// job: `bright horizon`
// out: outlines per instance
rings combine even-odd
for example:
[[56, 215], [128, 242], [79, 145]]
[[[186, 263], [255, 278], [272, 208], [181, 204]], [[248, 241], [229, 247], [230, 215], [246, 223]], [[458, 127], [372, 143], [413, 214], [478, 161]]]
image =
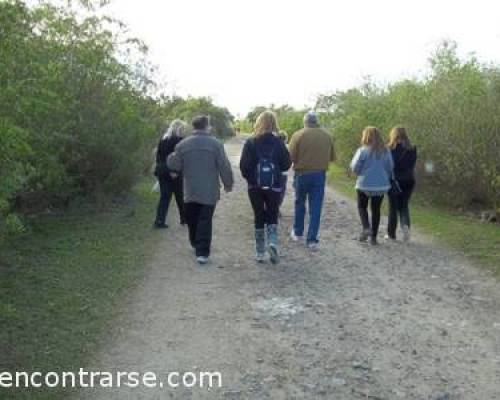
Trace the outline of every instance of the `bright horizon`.
[[235, 116], [244, 116], [255, 105], [288, 104], [296, 107], [313, 106], [317, 95], [358, 86], [366, 76], [371, 76], [375, 81], [384, 83], [407, 77], [422, 76], [428, 68], [428, 58], [443, 39], [456, 40], [461, 56], [473, 53], [483, 62], [499, 62], [500, 26], [496, 21], [500, 13], [500, 2], [482, 0], [458, 2], [448, 0], [435, 1], [425, 0], [418, 3], [389, 0], [375, 2], [356, 0], [335, 4], [326, 0], [293, 1], [273, 0], [236, 1], [232, 0], [197, 1], [193, 0], [141, 0], [116, 0], [104, 10], [129, 25], [131, 35], [141, 39], [150, 47], [150, 60], [157, 66], [168, 83], [167, 94], [211, 96], [218, 105], [227, 107]]

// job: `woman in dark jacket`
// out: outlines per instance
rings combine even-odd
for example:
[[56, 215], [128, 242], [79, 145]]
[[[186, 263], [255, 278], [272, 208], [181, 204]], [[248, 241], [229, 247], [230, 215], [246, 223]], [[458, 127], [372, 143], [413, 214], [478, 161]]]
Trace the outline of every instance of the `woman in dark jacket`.
[[404, 241], [409, 241], [410, 237], [410, 221], [409, 202], [415, 186], [415, 176], [414, 172], [417, 158], [417, 149], [411, 143], [404, 127], [394, 127], [390, 133], [390, 138], [388, 146], [391, 151], [394, 163], [394, 178], [400, 186], [400, 191], [391, 190], [389, 194], [389, 205], [388, 238], [394, 240], [396, 239], [396, 231], [399, 217]]
[[[291, 164], [290, 156], [285, 144], [276, 134], [279, 130], [275, 114], [270, 111], [265, 111], [259, 115], [256, 122], [254, 136], [245, 143], [240, 161], [240, 169], [243, 176], [248, 181], [248, 194], [254, 212], [256, 248], [256, 260], [264, 263], [266, 247], [269, 253], [271, 262], [275, 264], [279, 262], [278, 237], [278, 220], [281, 194], [283, 190], [282, 179], [282, 173], [290, 168]], [[266, 244], [266, 228], [267, 230], [267, 247]]]
[[168, 157], [174, 150], [177, 144], [183, 139], [186, 125], [182, 120], [174, 120], [170, 125], [167, 131], [160, 141], [158, 145], [156, 156], [156, 162], [155, 175], [158, 179], [160, 190], [160, 195], [154, 227], [159, 228], [168, 228], [165, 222], [166, 220], [168, 209], [172, 196], [174, 194], [179, 212], [181, 225], [185, 224], [183, 193], [183, 181], [182, 176], [169, 170], [166, 161]]

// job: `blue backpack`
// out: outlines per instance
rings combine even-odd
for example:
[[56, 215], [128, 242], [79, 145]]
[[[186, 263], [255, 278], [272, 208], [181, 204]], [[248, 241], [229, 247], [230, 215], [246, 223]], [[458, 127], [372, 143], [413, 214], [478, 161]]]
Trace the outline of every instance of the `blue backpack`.
[[272, 150], [270, 154], [263, 154], [259, 149], [256, 142], [255, 145], [257, 155], [256, 176], [256, 182], [258, 187], [263, 190], [269, 190], [276, 186], [279, 181], [278, 177], [278, 169], [273, 161], [274, 149]]

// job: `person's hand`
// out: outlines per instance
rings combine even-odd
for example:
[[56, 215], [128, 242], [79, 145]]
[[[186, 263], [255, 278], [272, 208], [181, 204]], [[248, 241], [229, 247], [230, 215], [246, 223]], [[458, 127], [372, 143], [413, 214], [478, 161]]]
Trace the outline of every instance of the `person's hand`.
[[172, 172], [171, 171], [170, 176], [172, 179], [176, 179], [179, 175], [180, 174]]

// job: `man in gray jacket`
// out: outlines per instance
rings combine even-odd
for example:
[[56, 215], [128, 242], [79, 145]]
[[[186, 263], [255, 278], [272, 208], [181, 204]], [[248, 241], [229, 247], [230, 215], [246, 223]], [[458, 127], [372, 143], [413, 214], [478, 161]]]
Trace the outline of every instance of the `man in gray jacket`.
[[223, 144], [210, 134], [209, 120], [207, 116], [198, 116], [191, 121], [194, 129], [193, 134], [178, 144], [174, 152], [168, 158], [167, 164], [170, 169], [174, 171], [182, 172], [184, 183], [185, 216], [189, 231], [189, 238], [192, 246], [195, 250], [197, 259], [200, 264], [206, 264], [209, 258], [212, 235], [212, 220], [216, 204], [220, 198], [220, 180], [226, 192], [231, 192], [233, 185], [233, 175], [231, 165], [226, 154]]

